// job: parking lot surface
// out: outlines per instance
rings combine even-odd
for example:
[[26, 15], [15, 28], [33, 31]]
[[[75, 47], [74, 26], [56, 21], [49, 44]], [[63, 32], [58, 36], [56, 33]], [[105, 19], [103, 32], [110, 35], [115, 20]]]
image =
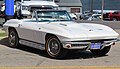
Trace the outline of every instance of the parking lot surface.
[[[22, 45], [18, 48], [10, 48], [8, 42], [8, 38], [6, 37], [0, 39], [0, 69], [30, 69], [44, 69], [42, 68], [47, 69], [100, 69], [102, 68], [107, 69], [111, 69], [115, 68], [116, 69], [120, 69], [120, 42], [117, 42], [116, 45], [112, 46], [111, 50], [110, 51], [107, 55], [103, 56], [97, 56], [93, 55], [90, 51], [79, 51], [72, 53], [74, 52], [69, 53], [64, 59], [53, 59], [48, 57], [46, 52], [44, 51], [43, 51], [29, 47]], [[115, 24], [111, 25], [119, 34], [120, 34], [120, 29], [118, 28], [114, 28], [115, 27], [116, 27]]]

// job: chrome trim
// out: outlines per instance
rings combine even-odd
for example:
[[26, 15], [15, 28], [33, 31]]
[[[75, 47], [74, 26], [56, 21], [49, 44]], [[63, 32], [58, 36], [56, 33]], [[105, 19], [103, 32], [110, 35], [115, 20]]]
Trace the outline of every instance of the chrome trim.
[[[79, 41], [75, 42], [73, 42], [67, 41], [69, 42], [65, 41], [67, 42], [62, 42], [63, 46], [63, 48], [67, 49], [82, 49], [89, 50], [90, 48], [90, 44], [93, 42], [77, 42]], [[118, 41], [116, 38], [115, 40], [103, 41], [103, 44], [101, 41], [102, 45], [101, 49], [102, 49], [107, 46], [113, 45], [114, 43]], [[66, 44], [67, 46], [67, 44], [71, 44], [71, 47], [69, 48], [67, 48]], [[78, 46], [74, 46], [74, 44], [78, 44]], [[97, 42], [96, 41], [96, 43], [97, 43]]]
[[101, 49], [103, 49], [103, 48], [114, 44], [114, 42], [109, 42], [111, 43], [103, 43]]
[[38, 49], [43, 50], [45, 50], [45, 45], [40, 43], [36, 43], [31, 41], [23, 40], [25, 39], [20, 39], [19, 42], [20, 44], [24, 45]]
[[[90, 46], [91, 42], [63, 42], [63, 48], [67, 49], [84, 49]], [[66, 44], [67, 46], [67, 44], [71, 44], [71, 47], [69, 48], [67, 48]], [[74, 44], [77, 44], [82, 46], [74, 46]], [[88, 46], [85, 46], [86, 45]]]
[[85, 49], [89, 46], [81, 46], [77, 47], [72, 47], [68, 49], [82, 49], [80, 50]]
[[69, 44], [90, 44], [92, 42], [64, 42], [62, 43]]
[[119, 40], [117, 39], [113, 40], [107, 41], [103, 41], [106, 43], [111, 42], [117, 42]]
[[118, 39], [114, 40], [108, 41], [104, 41], [103, 45], [102, 43], [102, 48], [100, 49], [102, 49], [107, 46], [113, 45], [114, 43], [118, 41]]

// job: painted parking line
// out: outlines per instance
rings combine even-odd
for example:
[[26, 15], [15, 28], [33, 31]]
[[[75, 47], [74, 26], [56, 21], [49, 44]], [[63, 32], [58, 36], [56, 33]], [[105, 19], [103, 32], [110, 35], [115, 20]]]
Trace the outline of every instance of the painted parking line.
[[0, 67], [0, 69], [43, 69], [44, 68], [49, 69], [53, 68], [51, 69], [60, 69], [58, 68], [63, 69], [120, 69], [120, 67], [115, 66], [111, 67], [103, 66], [40, 66], [36, 67], [38, 66], [34, 66], [32, 67]]

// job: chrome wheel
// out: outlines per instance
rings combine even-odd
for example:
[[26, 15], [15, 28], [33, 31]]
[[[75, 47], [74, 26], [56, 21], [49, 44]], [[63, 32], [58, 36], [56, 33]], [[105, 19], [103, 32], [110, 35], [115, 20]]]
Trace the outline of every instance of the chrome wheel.
[[45, 47], [47, 52], [50, 57], [55, 58], [61, 58], [65, 57], [66, 53], [67, 55], [67, 50], [63, 48], [63, 47], [59, 39], [55, 36], [51, 36], [46, 40]]
[[51, 55], [57, 55], [60, 51], [60, 44], [58, 40], [54, 38], [53, 38], [49, 41], [48, 46], [48, 51], [49, 51]]
[[9, 40], [10, 46], [16, 45], [15, 44], [15, 40], [16, 42], [15, 36], [15, 32], [13, 31], [11, 32], [10, 32], [9, 36]]

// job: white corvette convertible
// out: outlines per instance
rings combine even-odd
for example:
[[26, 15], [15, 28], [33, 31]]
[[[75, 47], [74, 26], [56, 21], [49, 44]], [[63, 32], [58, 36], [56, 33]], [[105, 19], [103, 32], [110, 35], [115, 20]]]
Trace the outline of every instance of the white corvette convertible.
[[21, 44], [32, 47], [42, 50], [46, 50], [49, 56], [53, 58], [62, 58], [66, 55], [68, 51], [72, 49], [77, 50], [90, 50], [93, 54], [98, 55], [104, 55], [110, 51], [111, 45], [114, 45], [116, 41], [119, 34], [109, 27], [104, 25], [87, 23], [77, 23], [72, 21], [72, 19], [66, 11], [62, 10], [39, 10], [33, 12], [31, 19], [20, 19], [22, 20], [14, 19], [8, 20], [3, 26], [9, 37], [9, 41], [10, 47], [18, 47], [20, 43]]

